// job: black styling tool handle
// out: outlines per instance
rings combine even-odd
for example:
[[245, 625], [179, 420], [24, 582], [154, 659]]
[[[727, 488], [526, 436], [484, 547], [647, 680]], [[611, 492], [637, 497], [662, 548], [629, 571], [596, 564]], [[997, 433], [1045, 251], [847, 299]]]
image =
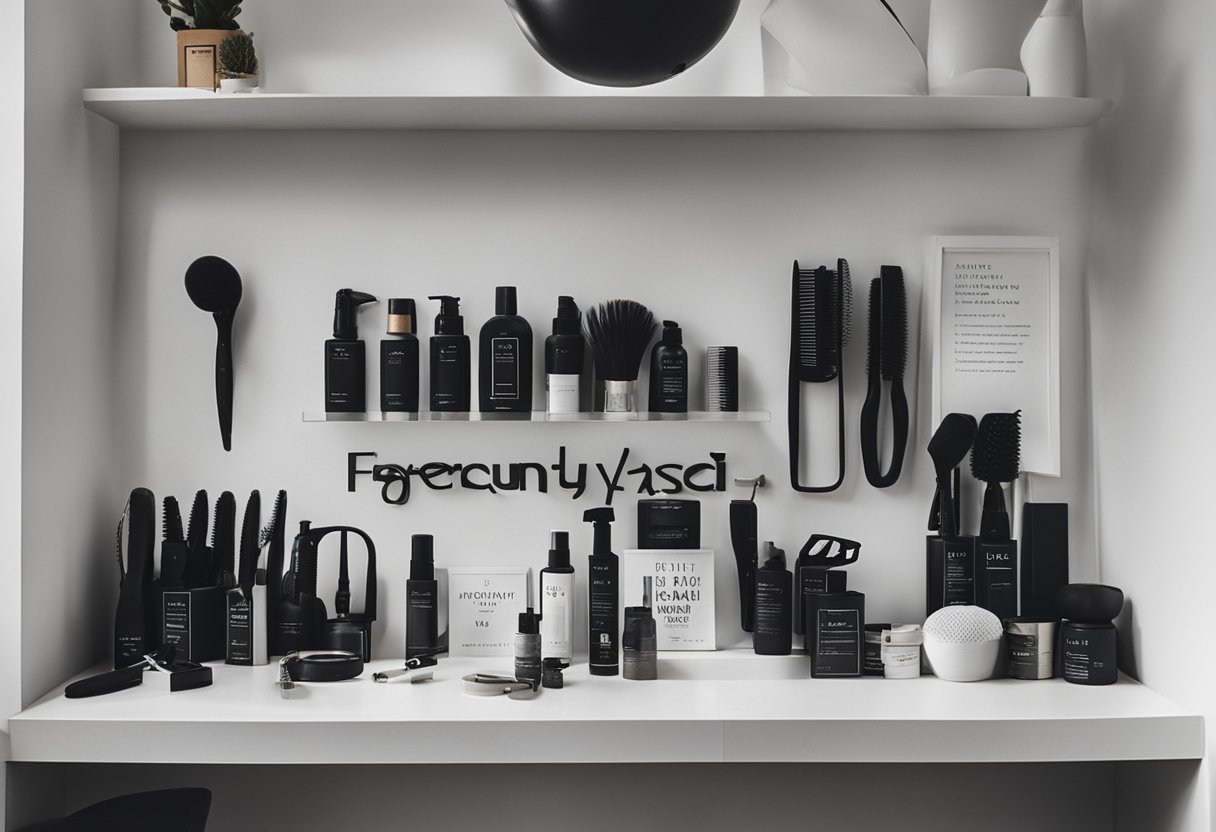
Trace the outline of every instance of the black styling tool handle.
[[349, 572], [348, 531], [341, 531], [340, 536], [340, 552], [338, 586], [335, 598], [335, 615], [340, 620], [348, 619], [350, 615], [351, 598]]
[[755, 602], [755, 577], [758, 555], [758, 510], [755, 502], [751, 500], [731, 500], [729, 512], [731, 539], [737, 566], [740, 597], [741, 627], [744, 632], [752, 632], [754, 624]]
[[902, 466], [906, 453], [910, 424], [910, 412], [902, 378], [897, 376], [890, 381], [891, 416], [893, 428], [891, 465], [889, 470], [881, 479], [881, 483], [877, 487], [884, 488], [889, 487], [897, 482], [902, 472]]
[[[879, 420], [882, 391], [882, 377], [877, 371], [872, 369], [868, 376], [867, 394], [861, 410], [860, 421], [860, 442], [864, 472], [869, 483], [876, 488], [886, 487], [881, 484], [883, 477], [879, 455]], [[875, 340], [872, 333], [871, 341]]]
[[[892, 450], [890, 468], [886, 473], [882, 471], [878, 445], [879, 419], [882, 380], [878, 374], [870, 374], [866, 399], [861, 412], [861, 441], [863, 464], [867, 479], [874, 488], [888, 488], [897, 482], [902, 472], [902, 465], [906, 452], [910, 422], [909, 407], [901, 378], [897, 377], [890, 382], [890, 394], [892, 429]], [[937, 511], [935, 505], [930, 516], [930, 530], [936, 529], [932, 517]]]
[[232, 332], [234, 316], [232, 312], [215, 312], [213, 316], [217, 329], [217, 342], [215, 375], [217, 408], [222, 442], [225, 451], [231, 451], [231, 442], [233, 403], [233, 375]]
[[66, 687], [64, 693], [65, 698], [71, 699], [88, 698], [120, 691], [141, 685], [144, 672], [148, 665], [146, 661], [142, 661], [138, 664], [99, 674], [74, 682]]

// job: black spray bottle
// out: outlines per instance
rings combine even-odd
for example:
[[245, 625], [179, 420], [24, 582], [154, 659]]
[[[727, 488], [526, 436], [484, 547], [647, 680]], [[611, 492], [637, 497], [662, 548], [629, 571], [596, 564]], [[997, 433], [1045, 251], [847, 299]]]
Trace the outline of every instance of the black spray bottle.
[[792, 651], [792, 574], [787, 570], [785, 552], [769, 541], [764, 543], [766, 561], [755, 573], [756, 592], [754, 630], [754, 652], [759, 655], [790, 655]]
[[433, 536], [426, 534], [416, 534], [411, 537], [412, 548], [409, 578], [406, 584], [407, 606], [406, 631], [406, 660], [438, 651], [437, 583], [435, 579], [433, 548]]
[[553, 414], [569, 414], [581, 412], [581, 391], [585, 354], [585, 344], [581, 330], [581, 314], [573, 298], [568, 296], [559, 296], [557, 315], [552, 322], [552, 334], [545, 341], [545, 361], [547, 412]]
[[677, 322], [665, 320], [661, 340], [653, 346], [651, 355], [649, 401], [649, 410], [653, 413], [688, 413], [688, 355], [682, 344], [682, 331]]
[[459, 311], [459, 298], [443, 295], [428, 298], [441, 302], [440, 314], [436, 318], [434, 334], [431, 339], [430, 360], [430, 388], [431, 410], [437, 412], [469, 412], [471, 397], [470, 364], [470, 340], [464, 333], [463, 319]]
[[336, 292], [333, 338], [325, 342], [325, 408], [327, 413], [361, 413], [366, 411], [366, 364], [365, 343], [358, 338], [357, 315], [361, 305], [377, 301], [374, 296], [347, 288]]
[[380, 364], [380, 385], [381, 411], [415, 413], [419, 411], [419, 344], [416, 334], [416, 310], [414, 300], [409, 298], [395, 298], [388, 301], [388, 312], [387, 333], [390, 337], [381, 341]]
[[616, 518], [611, 506], [588, 510], [584, 514], [584, 522], [592, 522], [594, 531], [593, 553], [589, 558], [588, 586], [589, 590], [589, 663], [591, 675], [614, 676], [619, 674], [619, 557], [611, 551], [611, 524]]
[[484, 324], [480, 333], [479, 360], [479, 402], [481, 412], [516, 413], [530, 413], [532, 406], [532, 329], [526, 320], [518, 315], [516, 288], [512, 286], [496, 287], [496, 314]]

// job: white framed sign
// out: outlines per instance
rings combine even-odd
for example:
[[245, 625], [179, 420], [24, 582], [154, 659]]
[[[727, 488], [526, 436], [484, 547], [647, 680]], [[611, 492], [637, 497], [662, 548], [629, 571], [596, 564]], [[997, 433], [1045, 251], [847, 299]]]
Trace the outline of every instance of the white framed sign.
[[657, 650], [694, 651], [716, 651], [716, 633], [713, 550], [649, 549], [629, 549], [624, 551], [622, 560], [620, 594], [622, 608], [640, 605], [644, 577], [653, 577], [652, 613], [656, 624]]
[[525, 567], [448, 567], [448, 647], [450, 656], [512, 656], [514, 652], [514, 639], [519, 623], [519, 616], [529, 605], [530, 569]]
[[988, 412], [1022, 412], [1022, 467], [1025, 472], [1053, 476], [1061, 475], [1060, 428], [1059, 243], [1057, 237], [973, 236], [933, 237], [930, 242], [927, 285], [932, 359], [932, 420], [936, 426], [947, 412], [971, 413], [978, 419]]

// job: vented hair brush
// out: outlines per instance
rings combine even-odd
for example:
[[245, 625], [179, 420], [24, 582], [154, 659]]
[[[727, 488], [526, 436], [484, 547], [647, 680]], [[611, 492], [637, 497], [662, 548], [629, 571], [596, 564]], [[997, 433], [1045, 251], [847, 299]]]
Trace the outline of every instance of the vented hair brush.
[[[813, 270], [802, 270], [796, 260], [793, 266], [791, 336], [788, 401], [790, 475], [792, 487], [801, 493], [822, 493], [836, 490], [843, 484], [845, 475], [845, 420], [843, 366], [843, 350], [849, 339], [852, 327], [852, 289], [848, 263], [840, 258], [835, 272], [823, 266]], [[822, 486], [805, 486], [801, 481], [802, 383], [825, 383], [833, 381], [837, 384], [838, 412], [838, 475], [834, 483]]]
[[1021, 442], [1020, 411], [1012, 413], [991, 413], [984, 416], [980, 422], [974, 446], [971, 452], [971, 471], [975, 478], [986, 483], [980, 530], [980, 541], [986, 543], [1005, 542], [1011, 539], [1009, 516], [1006, 508], [1002, 484], [1015, 481], [1020, 476], [1020, 448]]
[[656, 328], [654, 316], [644, 305], [631, 300], [612, 300], [594, 307], [585, 314], [584, 330], [587, 341], [591, 346], [597, 378], [604, 383], [603, 411], [608, 414], [633, 412], [637, 378], [642, 361]]
[[[880, 277], [871, 281], [870, 294], [867, 369], [868, 379], [867, 395], [861, 411], [860, 433], [863, 465], [867, 479], [875, 488], [887, 488], [899, 480], [906, 450], [909, 426], [909, 408], [903, 385], [908, 343], [906, 293], [902, 269], [896, 266], [882, 266]], [[892, 429], [891, 461], [889, 469], [883, 473], [879, 445], [881, 399], [884, 380], [889, 382]]]

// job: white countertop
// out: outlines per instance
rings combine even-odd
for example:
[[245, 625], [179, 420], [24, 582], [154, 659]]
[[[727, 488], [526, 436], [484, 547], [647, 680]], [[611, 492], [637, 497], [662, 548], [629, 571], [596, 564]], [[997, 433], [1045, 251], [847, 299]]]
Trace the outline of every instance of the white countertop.
[[[917, 680], [854, 679], [674, 680], [636, 682], [617, 677], [590, 677], [584, 664], [567, 669], [564, 690], [545, 690], [531, 702], [461, 694], [459, 677], [475, 671], [506, 671], [508, 659], [441, 659], [433, 683], [371, 683], [372, 671], [400, 666], [400, 661], [374, 661], [359, 679], [329, 684], [300, 684], [293, 699], [283, 700], [275, 683], [278, 663], [253, 669], [214, 664], [214, 684], [206, 689], [169, 694], [145, 686], [93, 699], [67, 700], [58, 689], [9, 721], [14, 762], [273, 763], [735, 762], [998, 762], [1199, 759], [1205, 753], [1203, 720], [1127, 678], [1110, 687], [1083, 687], [1057, 680], [1030, 682], [1003, 679], [971, 684], [949, 683], [927, 676]], [[711, 660], [736, 668], [757, 658], [743, 651], [717, 653]], [[806, 663], [798, 655], [783, 662]]]

